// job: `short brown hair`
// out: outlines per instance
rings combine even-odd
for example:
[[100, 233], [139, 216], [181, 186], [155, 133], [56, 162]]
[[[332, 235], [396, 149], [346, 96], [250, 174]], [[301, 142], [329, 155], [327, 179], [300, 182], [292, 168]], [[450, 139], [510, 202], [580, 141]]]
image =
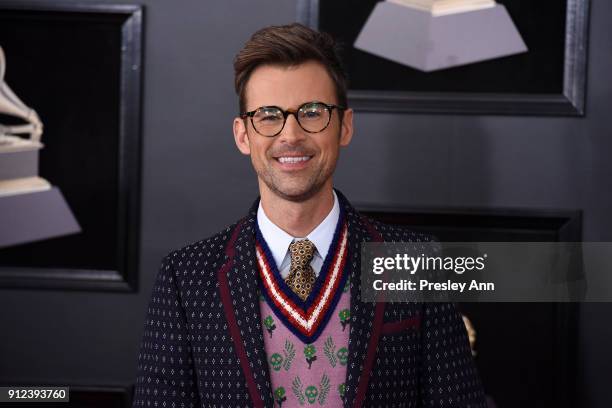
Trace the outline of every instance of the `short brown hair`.
[[347, 98], [346, 93], [347, 83], [346, 74], [339, 56], [339, 46], [330, 35], [316, 31], [298, 23], [288, 25], [267, 27], [255, 32], [236, 56], [234, 61], [235, 81], [235, 87], [239, 100], [239, 107], [241, 114], [246, 109], [245, 92], [246, 85], [251, 74], [258, 66], [266, 64], [274, 64], [286, 66], [294, 66], [310, 61], [316, 61], [322, 64], [327, 70], [334, 83], [338, 104], [347, 108]]

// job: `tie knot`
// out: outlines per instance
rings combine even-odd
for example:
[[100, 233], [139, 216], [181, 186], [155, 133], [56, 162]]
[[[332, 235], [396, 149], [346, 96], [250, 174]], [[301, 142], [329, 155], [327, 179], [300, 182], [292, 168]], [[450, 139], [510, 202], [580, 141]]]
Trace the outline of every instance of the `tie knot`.
[[306, 268], [310, 263], [312, 259], [314, 254], [315, 246], [312, 242], [307, 239], [303, 239], [305, 240], [295, 241], [290, 244], [289, 248], [291, 259], [291, 269], [296, 268]]

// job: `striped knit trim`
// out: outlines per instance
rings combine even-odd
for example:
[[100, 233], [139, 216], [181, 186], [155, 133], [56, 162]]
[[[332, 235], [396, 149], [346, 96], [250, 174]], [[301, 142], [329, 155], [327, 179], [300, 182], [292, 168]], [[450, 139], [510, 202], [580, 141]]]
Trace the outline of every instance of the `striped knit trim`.
[[262, 246], [266, 242], [256, 242], [256, 255], [258, 263], [262, 287], [262, 293], [271, 308], [277, 316], [286, 326], [292, 332], [305, 343], [309, 343], [315, 341], [321, 333], [332, 314], [342, 293], [348, 274], [343, 274], [348, 250], [348, 229], [346, 223], [343, 223], [339, 239], [329, 266], [320, 271], [319, 277], [323, 276], [324, 280], [317, 293], [311, 295], [312, 301], [306, 310], [299, 306], [287, 293], [287, 287], [284, 281], [279, 282], [272, 268], [273, 263]]
[[[311, 293], [306, 300], [303, 300], [295, 293], [291, 289], [286, 283], [279, 271], [273, 256], [256, 222], [255, 225], [255, 241], [259, 244], [264, 256], [268, 261], [268, 265], [277, 283], [288, 298], [296, 305], [303, 310], [308, 310], [315, 300], [316, 296], [321, 290], [327, 274], [323, 273], [319, 273]], [[345, 224], [345, 215], [341, 205], [340, 214], [333, 235], [331, 244], [320, 271], [328, 271], [334, 259], [339, 243], [342, 230]]]

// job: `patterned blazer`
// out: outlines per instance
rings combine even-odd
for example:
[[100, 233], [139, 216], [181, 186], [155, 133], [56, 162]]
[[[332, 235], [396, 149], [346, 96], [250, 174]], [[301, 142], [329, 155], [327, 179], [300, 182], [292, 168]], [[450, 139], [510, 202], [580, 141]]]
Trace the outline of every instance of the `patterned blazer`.
[[[258, 268], [255, 256], [254, 236], [257, 206], [257, 201], [246, 217], [218, 234], [170, 253], [164, 259], [156, 281], [148, 310], [138, 363], [138, 373], [133, 407], [273, 407], [274, 403], [264, 343], [259, 304]], [[486, 407], [484, 393], [471, 355], [466, 332], [460, 315], [451, 303], [365, 303], [360, 300], [360, 243], [369, 241], [406, 242], [430, 241], [430, 237], [366, 219], [353, 209], [341, 193], [337, 192], [348, 224], [348, 256], [344, 271], [349, 274], [351, 294], [349, 348], [344, 407]]]

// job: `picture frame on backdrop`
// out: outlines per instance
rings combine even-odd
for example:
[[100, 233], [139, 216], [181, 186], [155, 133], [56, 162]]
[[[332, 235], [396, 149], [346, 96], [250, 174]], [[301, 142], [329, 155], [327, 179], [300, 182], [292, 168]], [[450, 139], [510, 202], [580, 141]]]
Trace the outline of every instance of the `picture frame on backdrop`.
[[139, 5], [115, 4], [93, 4], [86, 2], [54, 3], [21, 2], [0, 2], [0, 45], [5, 51], [7, 63], [6, 80], [14, 91], [38, 113], [44, 124], [39, 161], [39, 175], [60, 189], [81, 228], [80, 233], [0, 248], [0, 287], [16, 287], [50, 289], [136, 291], [138, 272], [140, 193], [141, 108], [143, 7]]
[[[349, 100], [351, 107], [360, 111], [466, 114], [539, 115], [581, 116], [585, 114], [586, 71], [588, 40], [589, 0], [567, 0], [560, 2], [541, 2], [529, 0], [497, 0], [505, 7], [528, 48], [524, 53], [431, 72], [423, 72], [357, 49], [352, 46], [379, 0], [366, 0], [358, 2], [347, 0], [328, 1], [312, 0], [299, 0], [297, 20], [304, 24], [331, 34], [343, 45], [343, 57], [349, 76]], [[398, 37], [397, 41], [410, 41]]]
[[[481, 377], [486, 394], [495, 405], [501, 407], [546, 407], [569, 408], [575, 407], [579, 397], [572, 383], [578, 362], [577, 328], [579, 323], [579, 304], [574, 302], [497, 302], [493, 303], [471, 302], [462, 302], [457, 304], [459, 311], [470, 320], [475, 331], [475, 362]], [[427, 207], [415, 208], [362, 205], [356, 204], [359, 211], [376, 220], [387, 224], [404, 226], [413, 231], [432, 234], [441, 242], [582, 242], [583, 215], [581, 210], [494, 208], [441, 208]], [[582, 273], [582, 254], [576, 270]], [[559, 274], [570, 273], [570, 269], [558, 270]]]

